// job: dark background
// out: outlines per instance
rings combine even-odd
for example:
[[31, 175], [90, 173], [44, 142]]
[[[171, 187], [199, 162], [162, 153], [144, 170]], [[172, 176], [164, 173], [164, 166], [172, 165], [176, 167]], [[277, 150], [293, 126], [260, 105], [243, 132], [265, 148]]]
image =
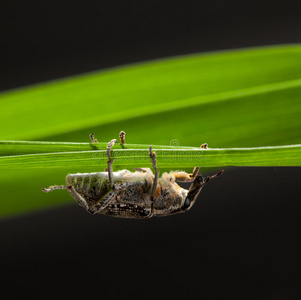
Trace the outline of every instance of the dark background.
[[224, 1], [220, 0], [208, 1], [159, 1], [155, 0], [131, 1], [68, 1], [47, 0], [41, 1], [34, 0], [30, 1], [6, 1], [1, 4], [0, 17], [0, 25], [1, 89], [13, 88], [43, 81], [119, 65], [182, 54], [226, 49], [301, 42], [301, 23], [300, 19], [301, 5], [300, 1], [234, 0]]
[[[76, 204], [0, 221], [0, 295], [11, 298], [17, 296], [27, 299], [48, 299], [78, 296], [105, 299], [166, 299], [170, 298], [219, 299], [237, 298], [244, 299], [300, 299], [301, 248], [299, 244], [301, 227], [300, 218], [301, 213], [300, 168], [236, 168], [227, 170], [222, 176], [206, 186], [196, 204], [190, 212], [169, 217], [146, 220], [123, 220], [97, 215], [92, 217]], [[247, 47], [301, 42], [301, 30], [300, 5], [289, 1], [256, 1], [252, 0], [236, 1], [100, 1], [70, 2], [44, 0], [40, 1], [8, 1], [2, 4], [0, 15], [0, 64], [0, 87], [2, 91], [48, 80], [119, 65], [182, 54]]]

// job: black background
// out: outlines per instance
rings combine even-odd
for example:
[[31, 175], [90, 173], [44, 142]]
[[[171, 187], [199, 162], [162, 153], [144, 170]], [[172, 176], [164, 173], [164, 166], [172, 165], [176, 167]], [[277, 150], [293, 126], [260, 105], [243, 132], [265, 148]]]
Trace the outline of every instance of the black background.
[[0, 16], [1, 50], [1, 90], [11, 88], [113, 66], [175, 55], [207, 51], [288, 43], [299, 43], [301, 38], [301, 23], [300, 19], [301, 5], [299, 1], [236, 0], [224, 1], [156, 1], [120, 1], [66, 1], [48, 0], [34, 1], [7, 1], [1, 5]]
[[[225, 174], [206, 186], [192, 210], [185, 214], [147, 220], [123, 220], [100, 216], [91, 216], [76, 204], [29, 215], [2, 220], [0, 224], [0, 294], [7, 298], [17, 296], [27, 299], [48, 299], [68, 297], [96, 297], [102, 299], [166, 299], [170, 298], [225, 299], [236, 297], [242, 299], [300, 299], [300, 254], [300, 217], [301, 211], [300, 168], [236, 168], [227, 170]], [[1, 6], [1, 49], [0, 89], [4, 90], [113, 66], [181, 54], [246, 47], [301, 42], [301, 30], [300, 5], [289, 1], [155, 1], [69, 2], [48, 1], [10, 1]]]

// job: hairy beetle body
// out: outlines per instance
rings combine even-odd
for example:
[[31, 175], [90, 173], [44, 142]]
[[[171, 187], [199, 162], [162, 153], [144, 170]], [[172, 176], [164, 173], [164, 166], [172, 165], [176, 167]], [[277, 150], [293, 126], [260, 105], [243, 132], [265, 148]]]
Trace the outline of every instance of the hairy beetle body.
[[[70, 194], [76, 199], [79, 204], [92, 214], [98, 213], [115, 217], [140, 219], [149, 218], [153, 216], [165, 216], [188, 211], [194, 204], [198, 195], [205, 184], [211, 179], [221, 175], [223, 170], [214, 175], [204, 178], [199, 173], [199, 167], [195, 167], [192, 174], [180, 171], [165, 173], [159, 179], [159, 171], [157, 168], [156, 153], [152, 151], [152, 146], [149, 147], [149, 154], [155, 173], [154, 175], [150, 168], [139, 168], [134, 172], [123, 170], [117, 172], [113, 172], [112, 165], [114, 160], [111, 157], [111, 150], [117, 140], [113, 138], [108, 144], [106, 153], [109, 159], [107, 163], [108, 167], [105, 172], [68, 174], [66, 178], [67, 185], [63, 186], [52, 186], [46, 189], [42, 188], [43, 192], [48, 192], [58, 189], [67, 189]], [[183, 189], [175, 182], [191, 182], [189, 190]], [[121, 131], [119, 135], [122, 145], [125, 143], [125, 132]], [[90, 136], [92, 143], [97, 143], [97, 140], [92, 133]]]
[[184, 199], [187, 195], [187, 190], [181, 188], [175, 182], [170, 180], [170, 176], [166, 173], [158, 180], [158, 184], [153, 203], [150, 198], [150, 194], [154, 180], [154, 176], [151, 170], [145, 168], [140, 171], [132, 172], [125, 170], [113, 172], [114, 189], [111, 189], [107, 172], [69, 174], [66, 178], [67, 189], [72, 196], [78, 201], [80, 205], [86, 208], [91, 214], [98, 213], [117, 217], [130, 218], [148, 218], [152, 216], [160, 216], [170, 214], [181, 208]]

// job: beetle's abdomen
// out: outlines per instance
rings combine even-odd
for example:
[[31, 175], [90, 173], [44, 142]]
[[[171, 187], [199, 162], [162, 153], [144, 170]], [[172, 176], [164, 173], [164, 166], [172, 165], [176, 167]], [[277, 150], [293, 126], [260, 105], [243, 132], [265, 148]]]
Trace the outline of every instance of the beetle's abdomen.
[[85, 173], [83, 174], [79, 173], [77, 174], [68, 174], [66, 178], [66, 183], [73, 186], [77, 192], [83, 196], [88, 201], [97, 202], [107, 194], [111, 189], [110, 184], [108, 178], [105, 177], [97, 173]]

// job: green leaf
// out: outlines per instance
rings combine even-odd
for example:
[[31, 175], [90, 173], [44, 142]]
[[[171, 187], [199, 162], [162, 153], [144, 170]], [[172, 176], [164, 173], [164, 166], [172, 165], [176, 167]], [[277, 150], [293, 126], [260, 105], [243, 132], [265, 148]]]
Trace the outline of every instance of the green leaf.
[[[156, 145], [166, 145], [189, 146], [199, 148], [200, 144], [207, 142], [211, 148], [203, 152], [203, 166], [211, 164], [229, 164], [236, 157], [236, 165], [259, 165], [259, 153], [254, 150], [213, 150], [213, 148], [243, 148], [301, 144], [301, 79], [300, 75], [301, 63], [301, 47], [297, 45], [268, 47], [183, 56], [138, 64], [77, 76], [7, 92], [0, 94], [0, 138], [8, 140], [62, 141], [61, 146], [56, 144], [28, 145], [27, 149], [12, 143], [1, 144], [0, 186], [2, 193], [0, 205], [0, 215], [10, 215], [65, 202], [72, 198], [64, 193], [57, 193], [46, 198], [40, 191], [41, 185], [63, 184], [65, 174], [71, 172], [87, 172], [99, 165], [102, 169], [105, 160], [90, 160], [90, 166], [87, 165], [87, 160], [75, 162], [69, 160], [72, 155], [78, 155], [83, 159], [82, 153], [73, 153], [68, 155], [69, 165], [61, 163], [60, 169], [48, 169], [45, 165], [41, 168], [33, 169], [24, 161], [34, 158], [36, 166], [48, 152], [53, 163], [59, 155], [53, 152], [93, 151], [90, 144], [62, 144], [70, 141], [87, 142], [89, 133], [94, 132], [97, 139], [105, 143], [114, 138], [118, 138], [119, 131], [123, 130], [127, 133], [126, 142], [130, 144]], [[299, 146], [267, 150], [260, 153], [262, 160], [261, 165], [300, 165]], [[158, 147], [158, 161], [164, 163]], [[14, 165], [19, 170], [8, 170]], [[25, 155], [20, 157], [9, 158], [13, 155]], [[166, 168], [175, 168], [174, 163]], [[145, 159], [147, 149], [143, 148]], [[177, 153], [170, 150], [170, 155]], [[19, 159], [20, 165], [15, 163]]]
[[[0, 156], [15, 155], [41, 153], [65, 152], [76, 151], [102, 150], [106, 150], [108, 144], [107, 142], [91, 143], [62, 142], [29, 141], [0, 141]], [[140, 144], [126, 144], [121, 147], [121, 149], [134, 149], [149, 148], [149, 146]], [[156, 146], [156, 148], [163, 149], [176, 149], [181, 148], [191, 149], [192, 147], [166, 146]]]
[[[206, 149], [189, 147], [153, 146], [153, 150], [157, 153], [157, 161], [159, 168], [168, 169], [174, 168], [181, 169], [191, 169], [196, 166], [208, 167], [235, 166], [301, 166], [301, 144], [299, 145], [245, 148]], [[34, 145], [36, 153], [40, 147], [41, 153], [5, 156], [0, 156], [0, 168], [59, 168], [63, 169], [84, 168], [92, 168], [102, 170], [107, 167], [107, 159], [106, 143], [93, 144], [83, 143], [25, 142], [0, 142], [0, 152], [1, 154], [3, 146], [8, 146], [16, 145], [21, 148], [19, 152], [27, 153]], [[149, 156], [149, 145], [137, 145], [127, 144], [122, 146], [115, 145], [111, 152], [111, 157], [115, 159], [114, 166], [117, 170], [125, 168], [130, 169], [141, 167], [151, 167], [151, 162]], [[43, 153], [48, 144], [49, 148], [48, 153]], [[93, 147], [99, 150], [86, 150]], [[67, 152], [59, 152], [67, 149], [70, 150]], [[76, 151], [80, 146], [82, 151]]]
[[5, 93], [0, 97], [1, 105], [0, 117], [4, 125], [0, 129], [1, 139], [81, 141], [85, 142], [89, 133], [94, 132], [99, 139], [106, 141], [116, 136], [120, 129], [128, 133], [128, 142], [147, 144], [151, 143], [167, 145], [176, 138], [181, 145], [197, 146], [206, 141], [212, 147], [244, 147], [295, 144], [300, 142], [299, 134], [301, 102], [299, 98], [301, 86], [300, 72], [301, 66], [301, 46], [285, 46], [186, 56], [156, 61], [103, 71], [38, 85]]

